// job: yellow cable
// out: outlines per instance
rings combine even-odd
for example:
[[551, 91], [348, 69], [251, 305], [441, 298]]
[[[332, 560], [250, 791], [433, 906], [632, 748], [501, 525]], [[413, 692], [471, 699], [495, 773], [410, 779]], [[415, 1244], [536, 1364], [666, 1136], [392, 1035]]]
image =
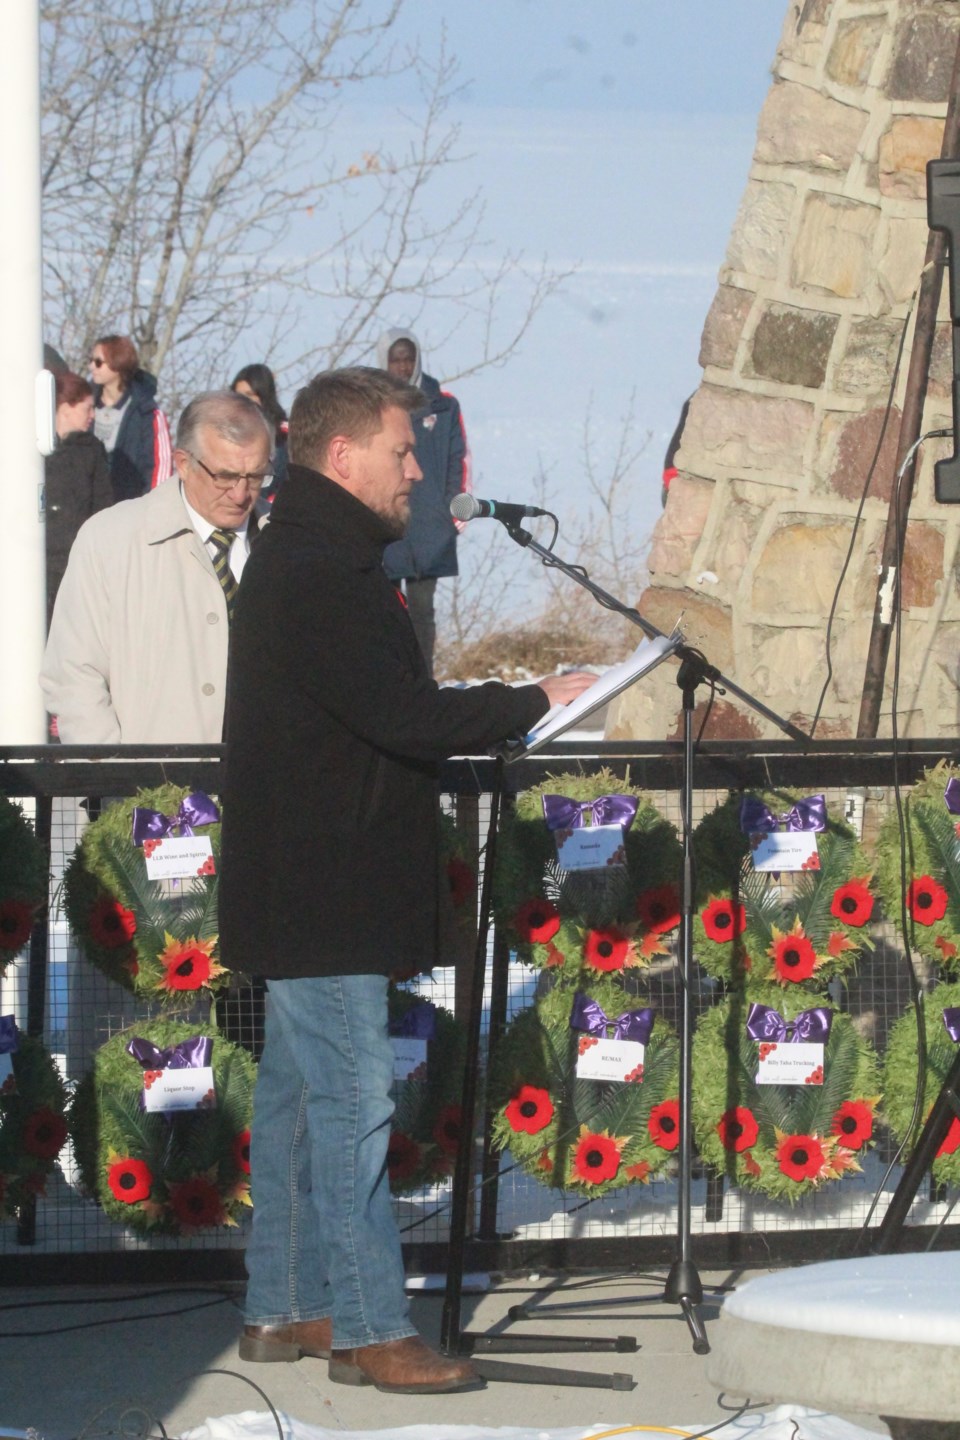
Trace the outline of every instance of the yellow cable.
[[685, 1440], [689, 1440], [690, 1431], [677, 1428], [646, 1425], [629, 1425], [614, 1429], [610, 1429], [586, 1436], [584, 1440], [606, 1440], [610, 1437], [638, 1431], [660, 1434], [665, 1434], [685, 1437]]

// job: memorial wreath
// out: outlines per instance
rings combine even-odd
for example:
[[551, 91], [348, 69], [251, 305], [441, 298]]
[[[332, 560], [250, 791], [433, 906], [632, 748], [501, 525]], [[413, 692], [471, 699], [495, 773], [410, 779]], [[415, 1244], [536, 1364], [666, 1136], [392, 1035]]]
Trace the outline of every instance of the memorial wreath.
[[[828, 980], [850, 971], [863, 949], [873, 949], [867, 926], [874, 907], [869, 866], [853, 831], [845, 822], [829, 818], [822, 796], [802, 797], [788, 790], [732, 797], [701, 820], [693, 836], [698, 892], [693, 931], [695, 957], [709, 974], [731, 985], [769, 981], [787, 989], [800, 984], [820, 989]], [[797, 874], [773, 874], [755, 868], [752, 859], [757, 837], [781, 828], [814, 832], [818, 836], [815, 861]]]
[[[679, 1141], [679, 1043], [671, 1027], [613, 980], [600, 977], [579, 989], [567, 984], [552, 984], [534, 1005], [514, 1018], [493, 1056], [489, 1095], [494, 1147], [508, 1151], [524, 1170], [546, 1185], [563, 1189], [574, 1187], [593, 1196], [633, 1183], [645, 1183], [666, 1171]], [[575, 1073], [579, 1054], [612, 1033], [614, 1037], [635, 1038], [645, 1045], [642, 1064], [623, 1080], [607, 1081], [581, 1078]]]
[[[698, 1024], [693, 1043], [693, 1125], [697, 1147], [704, 1160], [738, 1186], [793, 1203], [806, 1194], [861, 1168], [858, 1157], [871, 1145], [879, 1090], [876, 1058], [871, 1046], [857, 1031], [849, 1015], [837, 1011], [832, 1004], [796, 988], [751, 984], [703, 1014]], [[761, 1061], [771, 1061], [776, 1051], [784, 1072], [801, 1078], [801, 1084], [757, 1083]], [[822, 1062], [810, 1061], [810, 1050], [794, 1050], [795, 1044], [822, 1045]]]
[[12, 1015], [0, 1017], [0, 1220], [14, 1218], [23, 1204], [29, 1199], [44, 1195], [47, 1181], [68, 1134], [65, 1116], [67, 1099], [66, 1088], [55, 1062], [40, 1040], [20, 1033]]
[[[92, 1072], [78, 1086], [70, 1111], [70, 1127], [83, 1185], [112, 1219], [149, 1234], [189, 1235], [205, 1227], [235, 1226], [244, 1206], [250, 1206], [249, 1151], [255, 1066], [249, 1055], [210, 1026], [167, 1019], [138, 1023], [108, 1040], [96, 1053]], [[145, 1110], [145, 1092], [157, 1085], [163, 1072], [185, 1073], [205, 1067], [212, 1069], [213, 1087], [191, 1109]]]
[[[85, 955], [106, 975], [142, 997], [175, 1007], [193, 1003], [199, 994], [210, 996], [230, 982], [217, 957], [220, 824], [218, 808], [207, 795], [169, 784], [110, 806], [85, 832], [65, 872], [63, 891], [67, 919]], [[171, 878], [149, 878], [146, 864], [166, 840], [208, 837], [211, 854], [194, 867], [194, 873]]]
[[[518, 796], [514, 812], [505, 818], [499, 836], [494, 901], [496, 918], [521, 959], [540, 968], [561, 968], [568, 977], [582, 971], [594, 975], [645, 967], [669, 950], [669, 935], [679, 927], [681, 850], [674, 827], [660, 814], [643, 791], [605, 770], [589, 775], [561, 774]], [[601, 870], [566, 870], [558, 857], [558, 846], [573, 830], [600, 826], [621, 827], [622, 845]]]
[[35, 921], [47, 899], [47, 863], [32, 826], [25, 816], [20, 806], [0, 795], [0, 976], [5, 968], [28, 943]]

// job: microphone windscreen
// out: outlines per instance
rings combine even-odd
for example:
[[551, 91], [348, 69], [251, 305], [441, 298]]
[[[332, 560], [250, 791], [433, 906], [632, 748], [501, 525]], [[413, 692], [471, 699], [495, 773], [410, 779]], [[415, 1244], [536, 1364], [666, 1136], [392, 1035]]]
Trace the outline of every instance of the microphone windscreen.
[[481, 512], [481, 507], [473, 495], [464, 492], [457, 495], [450, 501], [450, 512], [454, 519], [462, 521], [468, 521], [478, 516]]

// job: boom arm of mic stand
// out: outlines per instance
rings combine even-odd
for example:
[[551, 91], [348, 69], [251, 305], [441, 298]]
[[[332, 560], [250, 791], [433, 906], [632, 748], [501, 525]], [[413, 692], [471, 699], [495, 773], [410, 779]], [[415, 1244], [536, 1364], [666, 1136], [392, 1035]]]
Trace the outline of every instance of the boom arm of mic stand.
[[[556, 568], [591, 594], [601, 605], [613, 610], [644, 631], [648, 638], [666, 638], [663, 632], [645, 618], [633, 607], [626, 605], [594, 582], [588, 576], [539, 544], [530, 533], [518, 523], [504, 527], [517, 544], [532, 551], [550, 568]], [[696, 673], [695, 684], [708, 680], [719, 688], [736, 696], [795, 741], [806, 744], [811, 737], [727, 678], [700, 653], [683, 643], [675, 651], [683, 666], [692, 667]], [[681, 669], [680, 686], [686, 683]]]

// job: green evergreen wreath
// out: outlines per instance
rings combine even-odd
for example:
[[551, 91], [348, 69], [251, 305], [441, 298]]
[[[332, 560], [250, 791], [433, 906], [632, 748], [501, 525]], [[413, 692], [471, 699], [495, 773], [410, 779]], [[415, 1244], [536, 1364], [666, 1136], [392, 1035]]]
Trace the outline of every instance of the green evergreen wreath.
[[47, 899], [47, 862], [32, 826], [19, 806], [0, 794], [0, 975], [28, 942], [36, 919]]
[[[916, 1019], [912, 1007], [892, 1026], [883, 1063], [884, 1117], [899, 1144], [906, 1137], [913, 1113], [918, 1069]], [[943, 1020], [943, 1010], [960, 1006], [960, 982], [940, 983], [923, 997], [927, 1051], [920, 1119], [922, 1125], [941, 1089], [957, 1054], [957, 1045], [949, 1036]], [[954, 1118], [946, 1137], [930, 1167], [936, 1182], [956, 1186], [960, 1185], [960, 1120]], [[910, 1157], [920, 1129], [911, 1136], [905, 1156]]]
[[[820, 989], [828, 980], [851, 970], [862, 949], [874, 948], [867, 927], [874, 905], [867, 860], [850, 827], [828, 816], [825, 829], [818, 833], [819, 869], [777, 879], [752, 867], [749, 837], [740, 830], [741, 794], [736, 793], [701, 821], [693, 835], [698, 901], [693, 923], [694, 954], [707, 973], [730, 984], [774, 982], [788, 989], [801, 984]], [[780, 815], [800, 798], [801, 792], [772, 790], [756, 796], [775, 814]]]
[[[666, 1170], [679, 1140], [679, 1050], [677, 1038], [669, 1024], [657, 1016], [645, 1050], [643, 1072], [637, 1083], [578, 1079], [574, 1070], [582, 1037], [569, 1026], [575, 988], [557, 984], [513, 1020], [493, 1057], [490, 1085], [493, 1146], [509, 1150], [521, 1167], [545, 1185], [561, 1189], [575, 1187], [594, 1196], [635, 1182], [646, 1183]], [[580, 988], [612, 1018], [641, 1004], [613, 980], [602, 979]]]
[[[734, 1184], [792, 1204], [805, 1194], [860, 1168], [857, 1157], [872, 1143], [874, 1111], [880, 1097], [876, 1058], [870, 1044], [858, 1034], [849, 1015], [837, 1012], [831, 1004], [796, 987], [786, 990], [774, 985], [751, 985], [704, 1013], [698, 1025], [693, 1044], [693, 1122], [696, 1144], [703, 1159]], [[747, 1034], [746, 1023], [752, 1002], [770, 1006], [789, 1022], [811, 1006], [811, 1001], [832, 1012], [831, 1028], [824, 1049], [822, 1083], [799, 1086], [757, 1085], [755, 1078], [762, 1045]]]
[[[214, 1027], [167, 1019], [139, 1023], [109, 1039], [95, 1054], [93, 1071], [78, 1085], [68, 1118], [83, 1185], [112, 1219], [149, 1234], [189, 1235], [202, 1228], [235, 1226], [244, 1206], [250, 1206], [249, 1150], [255, 1066], [247, 1052], [223, 1038]], [[143, 1111], [140, 1106], [145, 1070], [125, 1049], [134, 1036], [145, 1039], [164, 1050], [196, 1036], [207, 1036], [213, 1040], [211, 1060], [217, 1102], [208, 1109], [167, 1114]]]
[[[435, 1036], [427, 1042], [427, 1056], [424, 1073], [414, 1073], [394, 1083], [395, 1112], [387, 1160], [391, 1192], [402, 1195], [451, 1176], [461, 1141], [461, 1113], [460, 1100], [466, 1044], [463, 1026], [449, 1011], [431, 1004], [435, 1025]], [[393, 1025], [427, 1002], [423, 995], [391, 987], [389, 999], [389, 1018]]]
[[[574, 978], [582, 970], [597, 972], [644, 967], [669, 949], [668, 935], [679, 927], [681, 849], [674, 827], [657, 811], [644, 791], [604, 769], [591, 775], [561, 774], [519, 795], [514, 812], [505, 818], [499, 834], [494, 892], [494, 915], [523, 960], [539, 968], [558, 967]], [[612, 794], [635, 796], [639, 802], [636, 817], [624, 833], [626, 866], [601, 872], [564, 872], [558, 867], [555, 836], [543, 818], [543, 795], [560, 794], [582, 803]]]
[[175, 1008], [194, 1003], [199, 993], [210, 997], [230, 982], [217, 957], [220, 823], [197, 825], [195, 834], [210, 836], [214, 859], [214, 871], [177, 881], [153, 881], [147, 875], [144, 848], [133, 843], [133, 811], [139, 806], [173, 817], [189, 793], [188, 788], [166, 785], [113, 805], [87, 828], [65, 872], [63, 889], [66, 917], [87, 958], [106, 975], [142, 997]]
[[949, 812], [944, 796], [948, 782], [960, 782], [960, 768], [942, 762], [926, 773], [905, 800], [907, 874], [905, 894], [901, 869], [899, 825], [896, 810], [891, 810], [881, 825], [876, 848], [878, 890], [886, 912], [898, 930], [902, 931], [902, 903], [906, 904], [910, 945], [951, 973], [960, 972], [960, 817]]
[[47, 1180], [68, 1134], [65, 1117], [67, 1097], [64, 1083], [56, 1064], [39, 1039], [19, 1034], [18, 1048], [11, 1056], [12, 1074], [0, 1090], [0, 1220], [14, 1218], [26, 1199], [44, 1195]]

